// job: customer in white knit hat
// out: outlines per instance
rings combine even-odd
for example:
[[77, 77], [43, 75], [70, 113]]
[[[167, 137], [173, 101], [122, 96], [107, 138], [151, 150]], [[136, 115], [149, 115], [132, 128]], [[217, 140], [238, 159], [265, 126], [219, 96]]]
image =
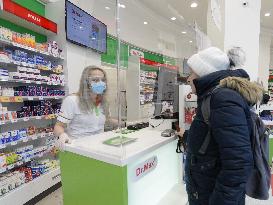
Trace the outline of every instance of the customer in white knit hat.
[[230, 68], [230, 62], [228, 57], [226, 53], [215, 47], [211, 47], [209, 48], [204, 50], [199, 52], [200, 53], [195, 54], [188, 59], [188, 64], [192, 71], [190, 76], [188, 78], [188, 83], [190, 84], [193, 93], [196, 93], [196, 89], [193, 80], [197, 78], [202, 77], [211, 73], [222, 70], [226, 70]]
[[[186, 151], [185, 174], [186, 188], [188, 195], [189, 205], [245, 205], [245, 197], [246, 183], [251, 172], [253, 164], [253, 158], [251, 146], [249, 126], [251, 122], [249, 104], [254, 104], [262, 93], [262, 89], [248, 81], [249, 77], [245, 70], [240, 69], [230, 70], [230, 63], [227, 54], [215, 47], [211, 47], [191, 56], [187, 62], [192, 72], [188, 79], [188, 83], [191, 85], [193, 92], [197, 94], [198, 98], [198, 103], [196, 116], [191, 125], [189, 131], [185, 132], [183, 136], [186, 142]], [[222, 87], [216, 89], [219, 84]], [[182, 130], [179, 134], [183, 134]]]

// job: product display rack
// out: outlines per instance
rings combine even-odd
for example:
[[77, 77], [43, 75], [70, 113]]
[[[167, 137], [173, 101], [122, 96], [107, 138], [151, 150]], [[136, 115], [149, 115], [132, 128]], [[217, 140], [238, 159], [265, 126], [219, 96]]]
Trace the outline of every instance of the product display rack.
[[59, 168], [56, 169], [51, 171], [47, 173], [42, 175], [34, 180], [22, 185], [16, 189], [13, 190], [7, 194], [1, 197], [0, 200], [1, 204], [5, 204], [7, 205], [12, 204], [21, 205], [26, 203], [31, 199], [40, 194], [44, 191], [61, 182], [60, 172], [61, 174], [61, 172]]
[[126, 90], [127, 112], [127, 122], [145, 121], [153, 117], [155, 108], [153, 101], [156, 94], [157, 80], [157, 74], [156, 67], [149, 66], [154, 69], [143, 69], [147, 65], [142, 64], [140, 58], [136, 56], [130, 56], [129, 58], [128, 69], [126, 73]]
[[[50, 102], [49, 105], [56, 106], [56, 104], [60, 105], [61, 101], [64, 97], [65, 85], [64, 80], [59, 80], [64, 74], [63, 64], [64, 57], [55, 53], [45, 52], [35, 48], [5, 39], [0, 36], [0, 53], [0, 64], [1, 72], [7, 72], [9, 78], [3, 78], [3, 73], [0, 78], [0, 86], [6, 88], [11, 88], [15, 91], [25, 87], [28, 89], [35, 87], [34, 94], [27, 95], [29, 91], [23, 91], [27, 94], [18, 94], [21, 96], [6, 95], [2, 95], [2, 88], [0, 96], [1, 114], [0, 124], [0, 204], [8, 204], [19, 205], [24, 204], [61, 181], [60, 174], [60, 170], [57, 165], [52, 167], [45, 163], [53, 163], [55, 157], [51, 154], [55, 137], [53, 132], [42, 132], [37, 130], [51, 129], [55, 123], [58, 108], [46, 107], [49, 111], [43, 111], [42, 103]], [[25, 173], [20, 169], [31, 169], [32, 177], [30, 181], [26, 181], [20, 185], [10, 185], [9, 190], [5, 191], [5, 185], [1, 184], [1, 180], [5, 180], [9, 177], [14, 177], [18, 172]], [[28, 76], [24, 78], [15, 78], [11, 73], [15, 71], [19, 73], [19, 67], [33, 71], [36, 70], [41, 77], [49, 79], [45, 80], [37, 78], [32, 78]], [[20, 53], [21, 52], [26, 55], [27, 61], [18, 61], [13, 55], [7, 58], [5, 54], [7, 51], [16, 52]], [[29, 108], [35, 110], [37, 105], [41, 107], [41, 111], [42, 115], [37, 113], [33, 114], [26, 113], [24, 117], [18, 117], [19, 113]], [[51, 33], [32, 25], [29, 27], [29, 24], [16, 18], [16, 23], [29, 28], [35, 27], [37, 31], [41, 30], [41, 33]], [[3, 160], [17, 153], [18, 160], [13, 163], [7, 163], [4, 165]], [[32, 147], [33, 151], [28, 153], [28, 151], [21, 153], [26, 154], [32, 153], [31, 157], [24, 158], [22, 154], [18, 151], [22, 149], [27, 150], [27, 147]], [[47, 96], [36, 91], [38, 87], [45, 89]], [[48, 171], [41, 171], [34, 166], [41, 167], [48, 167]], [[36, 60], [40, 57], [50, 64], [41, 63]], [[27, 130], [27, 135], [23, 137], [21, 136], [21, 130]], [[18, 137], [13, 137], [11, 133], [17, 133]], [[57, 80], [53, 80], [54, 76], [58, 76]], [[35, 133], [30, 134], [33, 128]], [[54, 90], [54, 95], [49, 93]], [[56, 38], [51, 35], [51, 39]], [[9, 138], [5, 138], [8, 133]], [[24, 72], [27, 76], [28, 71]], [[56, 95], [55, 91], [59, 91]], [[17, 117], [14, 117], [16, 112]], [[35, 59], [30, 61], [28, 59]]]

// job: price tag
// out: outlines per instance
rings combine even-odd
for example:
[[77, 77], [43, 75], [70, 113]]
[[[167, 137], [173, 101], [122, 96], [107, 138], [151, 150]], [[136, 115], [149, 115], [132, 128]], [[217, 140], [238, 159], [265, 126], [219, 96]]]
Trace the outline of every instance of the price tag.
[[17, 141], [13, 141], [15, 142], [11, 142], [11, 144], [12, 146], [17, 145]]
[[28, 142], [28, 138], [24, 138], [23, 141], [24, 142]]
[[60, 99], [60, 97], [59, 96], [55, 96], [54, 99]]
[[44, 100], [44, 97], [40, 96], [39, 99], [40, 100]]
[[41, 81], [36, 81], [36, 84], [41, 84]]
[[28, 97], [28, 100], [34, 100], [34, 98], [32, 97]]
[[31, 83], [31, 81], [30, 80], [26, 80], [25, 83]]
[[53, 83], [53, 85], [58, 85], [58, 83]]
[[0, 173], [2, 173], [6, 172], [7, 169], [6, 168], [2, 168], [1, 170], [0, 168]]
[[12, 118], [11, 123], [17, 123], [19, 121], [17, 119], [13, 119]]
[[17, 61], [14, 61], [14, 64], [17, 65], [21, 65], [21, 63]]
[[0, 125], [5, 125], [5, 122], [4, 121], [0, 121]]
[[29, 117], [25, 117], [24, 119], [23, 117], [23, 121], [29, 121], [31, 119]]
[[47, 82], [47, 85], [52, 85], [52, 83], [51, 82]]
[[8, 166], [7, 169], [10, 170], [14, 168], [14, 164], [12, 164]]
[[24, 62], [21, 63], [23, 67], [24, 65], [25, 67], [29, 65], [28, 64]]
[[21, 161], [19, 162], [17, 162], [17, 166], [20, 166], [24, 163]]
[[37, 135], [35, 135], [31, 138], [34, 140], [36, 140], [38, 138]]
[[38, 120], [42, 119], [42, 117], [40, 116], [36, 116], [37, 121]]
[[0, 147], [0, 149], [6, 148], [6, 145], [5, 144], [1, 144]]
[[32, 160], [29, 158], [27, 158], [24, 160], [26, 163], [30, 161]]

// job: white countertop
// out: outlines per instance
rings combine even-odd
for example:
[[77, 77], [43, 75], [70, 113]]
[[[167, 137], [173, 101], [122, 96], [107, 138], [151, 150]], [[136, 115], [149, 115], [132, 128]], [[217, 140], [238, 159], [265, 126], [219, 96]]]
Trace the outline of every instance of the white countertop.
[[114, 137], [121, 136], [117, 133], [113, 132], [106, 132], [101, 134], [85, 137], [78, 139], [72, 141], [72, 144], [66, 144], [64, 151], [65, 150], [77, 154], [101, 161], [119, 166], [124, 166], [144, 155], [177, 139], [174, 137], [170, 137], [166, 138], [161, 136], [161, 132], [150, 128], [146, 128], [123, 136], [133, 138], [137, 138], [137, 140], [129, 144], [117, 147], [103, 144], [103, 141]]

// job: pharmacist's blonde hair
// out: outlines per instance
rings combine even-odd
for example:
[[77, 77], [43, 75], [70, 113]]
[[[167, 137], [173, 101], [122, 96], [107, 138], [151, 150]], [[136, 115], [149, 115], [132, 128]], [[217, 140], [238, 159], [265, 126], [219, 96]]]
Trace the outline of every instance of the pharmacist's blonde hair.
[[[90, 97], [91, 92], [88, 81], [88, 79], [90, 72], [97, 70], [102, 72], [106, 81], [105, 81], [107, 84], [107, 75], [105, 71], [101, 68], [97, 66], [88, 66], [83, 70], [80, 81], [79, 90], [77, 94], [79, 97], [79, 106], [82, 112], [84, 113], [88, 113], [93, 112], [95, 107], [95, 103], [91, 100], [91, 95]], [[103, 95], [100, 96], [101, 105], [103, 109], [103, 111], [106, 117], [108, 118], [109, 114], [109, 107], [107, 101], [106, 103], [105, 94], [107, 90], [108, 89], [106, 89]]]

